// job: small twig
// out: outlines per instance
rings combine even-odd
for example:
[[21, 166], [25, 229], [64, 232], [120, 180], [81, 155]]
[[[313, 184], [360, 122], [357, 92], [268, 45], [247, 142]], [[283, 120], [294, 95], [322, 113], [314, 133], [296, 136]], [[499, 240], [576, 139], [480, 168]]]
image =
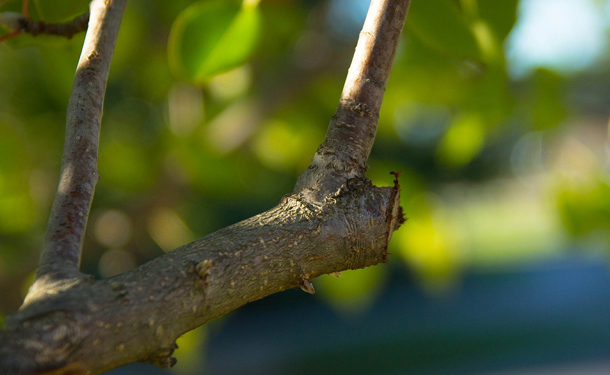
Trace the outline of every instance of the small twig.
[[69, 39], [78, 33], [86, 30], [90, 16], [89, 11], [79, 16], [70, 21], [63, 23], [48, 23], [30, 18], [27, 1], [23, 2], [23, 14], [8, 12], [0, 13], [0, 24], [10, 30], [10, 33], [0, 37], [0, 41], [11, 38], [22, 33], [27, 33], [35, 36], [43, 34], [48, 35], [53, 35], [66, 37]]
[[22, 31], [14, 31], [10, 33], [0, 36], [0, 42], [7, 40], [16, 36], [22, 33]]
[[345, 83], [338, 108], [330, 123], [325, 140], [316, 153], [309, 168], [300, 177], [295, 188], [296, 192], [306, 187], [313, 194], [312, 198], [319, 201], [329, 194], [333, 193], [345, 183], [346, 179], [362, 176], [367, 169], [367, 160], [373, 144], [376, 131], [379, 112], [395, 54], [411, 0], [372, 0]]
[[23, 15], [27, 18], [30, 18], [29, 9], [29, 1], [27, 0], [23, 0], [22, 5], [22, 11]]
[[96, 0], [91, 3], [91, 19], [78, 65], [67, 110], [66, 131], [59, 186], [53, 205], [48, 223], [36, 280], [26, 299], [26, 303], [34, 299], [38, 291], [44, 291], [50, 281], [63, 280], [82, 277], [78, 269], [85, 230], [96, 183], [98, 178], [97, 161], [100, 128], [106, 85], [111, 61], [126, 0], [115, 0], [110, 2], [103, 0]]
[[47, 23], [40, 21], [33, 20], [30, 18], [24, 18], [23, 27], [23, 32], [31, 34], [33, 37], [41, 34], [50, 35], [63, 36], [69, 39], [73, 37], [76, 34], [86, 30], [89, 20], [90, 13], [87, 12], [66, 23]]

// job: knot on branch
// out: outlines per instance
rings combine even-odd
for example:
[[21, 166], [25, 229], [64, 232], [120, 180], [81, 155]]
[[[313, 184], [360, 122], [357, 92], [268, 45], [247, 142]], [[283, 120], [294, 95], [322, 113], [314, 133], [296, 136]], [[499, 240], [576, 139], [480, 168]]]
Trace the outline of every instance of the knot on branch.
[[295, 216], [299, 221], [302, 220], [308, 221], [313, 220], [316, 216], [320, 214], [322, 207], [316, 202], [309, 199], [304, 195], [300, 193], [292, 193], [294, 194], [289, 194], [282, 197], [280, 204], [286, 212]]
[[359, 82], [366, 83], [370, 83], [378, 87], [385, 90], [385, 83], [374, 79], [369, 77], [365, 77], [363, 78], [357, 78], [356, 81]]
[[171, 356], [178, 347], [178, 346], [174, 341], [170, 346], [161, 348], [151, 357], [149, 358], [148, 362], [152, 363], [163, 369], [171, 368], [177, 363], [177, 359]]
[[313, 295], [314, 293], [315, 295], [315, 290], [312, 283], [311, 282], [307, 277], [303, 277], [300, 283], [300, 288], [305, 292]]
[[365, 190], [372, 188], [372, 183], [368, 178], [364, 177], [355, 177], [347, 180], [345, 184], [341, 185], [336, 192], [325, 197], [325, 203], [334, 203], [339, 198], [344, 197], [354, 192], [354, 191], [362, 189]]
[[376, 119], [379, 117], [378, 113], [374, 112], [366, 103], [348, 99], [342, 99], [340, 104], [343, 108], [348, 110], [358, 115], [359, 117]]
[[118, 299], [125, 297], [128, 293], [126, 289], [125, 290], [125, 286], [123, 283], [116, 281], [115, 281], [111, 283], [111, 285], [113, 290], [116, 294], [117, 298], [120, 298]]
[[211, 273], [213, 262], [211, 259], [207, 259], [203, 261], [196, 264], [194, 269], [204, 286], [208, 286], [209, 284], [209, 277]]

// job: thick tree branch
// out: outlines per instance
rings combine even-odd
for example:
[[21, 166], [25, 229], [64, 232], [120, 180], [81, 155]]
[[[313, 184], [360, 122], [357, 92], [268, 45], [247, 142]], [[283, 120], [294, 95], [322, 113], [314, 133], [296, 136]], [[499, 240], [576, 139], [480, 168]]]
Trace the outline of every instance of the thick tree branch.
[[341, 96], [340, 104], [330, 122], [324, 143], [318, 149], [309, 167], [299, 178], [294, 191], [307, 189], [309, 196], [316, 200], [320, 200], [326, 195], [337, 190], [344, 182], [346, 176], [350, 178], [363, 175], [367, 168], [367, 162], [375, 137], [379, 113], [397, 46], [408, 11], [410, 0], [373, 0], [363, 27]]
[[[67, 212], [80, 218], [77, 237], [72, 230], [66, 240], [67, 246], [46, 248], [37, 282], [39, 286], [28, 298], [18, 313], [6, 319], [6, 331], [0, 331], [0, 367], [8, 374], [95, 374], [135, 361], [150, 361], [164, 368], [174, 365], [175, 338], [248, 302], [288, 288], [300, 288], [309, 293], [314, 292], [310, 279], [320, 275], [365, 267], [387, 261], [387, 249], [392, 233], [402, 223], [398, 180], [393, 187], [380, 188], [373, 186], [365, 176], [366, 162], [374, 136], [379, 108], [402, 24], [406, 16], [409, 0], [373, 0], [371, 8], [337, 113], [331, 121], [326, 139], [292, 194], [285, 196], [275, 208], [197, 240], [124, 274], [109, 279], [96, 281], [67, 272], [76, 268], [82, 235], [95, 179], [81, 176], [90, 184], [79, 190], [68, 181], [66, 189], [59, 188], [69, 196], [73, 192], [80, 206], [67, 199]], [[91, 97], [92, 93], [102, 93], [105, 82], [98, 73], [84, 69], [83, 73], [96, 78], [89, 89], [77, 96], [76, 112], [88, 113], [81, 121], [95, 120], [93, 129], [78, 134], [77, 129], [68, 129], [66, 140], [84, 153], [83, 172], [96, 173], [92, 152], [97, 150], [97, 138], [101, 108]], [[74, 176], [74, 171], [67, 162], [62, 176]], [[98, 55], [83, 51], [85, 56], [99, 64]], [[61, 238], [56, 239], [51, 231], [49, 243], [63, 243]], [[94, 105], [95, 113], [86, 112], [84, 107]], [[46, 279], [57, 280], [59, 274], [61, 281], [48, 283]], [[54, 263], [55, 255], [63, 261]], [[377, 33], [389, 33], [385, 38]]]
[[310, 279], [323, 274], [364, 267], [387, 261], [387, 246], [391, 233], [399, 221], [398, 188], [377, 188], [362, 180], [353, 180], [336, 194], [328, 197], [324, 207], [314, 207], [297, 194], [286, 196], [277, 207], [179, 248], [132, 271], [107, 280], [83, 282], [65, 291], [34, 302], [8, 320], [5, 334], [0, 340], [12, 345], [0, 345], [0, 362], [5, 368], [18, 369], [26, 375], [39, 368], [52, 369], [62, 373], [70, 368], [71, 374], [89, 373], [94, 374], [137, 360], [154, 362], [164, 367], [175, 363], [171, 357], [176, 337], [246, 303], [285, 289], [299, 287], [311, 292]]
[[100, 127], [103, 110], [103, 102], [110, 65], [126, 0], [116, 0], [112, 1], [96, 0], [91, 3], [91, 19], [78, 65], [67, 110], [66, 131], [59, 185], [47, 226], [36, 280], [26, 298], [26, 303], [34, 300], [49, 282], [63, 282], [67, 279], [79, 278], [80, 274], [78, 270], [82, 245], [94, 191], [98, 176], [97, 161]]

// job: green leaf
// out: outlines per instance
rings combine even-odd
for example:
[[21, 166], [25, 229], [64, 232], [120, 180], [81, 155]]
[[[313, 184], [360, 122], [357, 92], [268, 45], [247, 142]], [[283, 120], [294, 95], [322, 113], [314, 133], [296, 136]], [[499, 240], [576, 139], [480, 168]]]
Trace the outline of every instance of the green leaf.
[[500, 1], [496, 0], [478, 0], [478, 9], [480, 18], [486, 21], [489, 26], [494, 32], [497, 38], [502, 41], [506, 38], [512, 29], [517, 19], [517, 14], [518, 0], [504, 0]]
[[480, 153], [484, 145], [486, 136], [485, 125], [482, 117], [476, 113], [467, 113], [456, 118], [438, 146], [437, 152], [437, 156], [440, 162], [449, 167], [459, 167], [467, 164]]
[[374, 299], [383, 288], [387, 277], [385, 270], [381, 267], [368, 267], [363, 269], [342, 271], [339, 278], [326, 275], [317, 279], [313, 282], [323, 299], [339, 312], [351, 315], [365, 312], [373, 303]]
[[194, 4], [181, 13], [173, 24], [168, 47], [170, 67], [177, 74], [197, 83], [204, 82], [212, 76], [234, 68], [246, 62], [253, 52], [259, 37], [261, 27], [260, 14], [256, 4], [247, 1], [241, 6], [233, 1], [207, 1]]
[[603, 176], [596, 181], [594, 176], [588, 176], [592, 178], [585, 183], [566, 180], [559, 184], [556, 195], [557, 206], [563, 223], [568, 232], [574, 236], [581, 237], [592, 235], [610, 240], [609, 230], [610, 226], [610, 203], [607, 198], [610, 193], [610, 186], [603, 180]]
[[413, 2], [409, 11], [409, 16], [407, 20], [407, 25], [412, 32], [427, 45], [442, 53], [461, 58], [466, 58], [476, 60], [481, 60], [481, 52], [476, 38], [471, 28], [459, 13], [457, 8], [451, 0], [427, 0]]
[[90, 0], [64, 0], [60, 1], [54, 0], [34, 0], [35, 10], [38, 14], [38, 17], [43, 21], [48, 23], [51, 22], [63, 22], [74, 18], [86, 12], [89, 8]]
[[565, 119], [567, 112], [564, 96], [564, 83], [561, 77], [556, 73], [552, 71], [544, 69], [538, 69], [534, 75], [534, 90], [533, 97], [529, 98], [527, 103], [530, 107], [533, 124], [537, 130], [543, 130], [555, 128]]

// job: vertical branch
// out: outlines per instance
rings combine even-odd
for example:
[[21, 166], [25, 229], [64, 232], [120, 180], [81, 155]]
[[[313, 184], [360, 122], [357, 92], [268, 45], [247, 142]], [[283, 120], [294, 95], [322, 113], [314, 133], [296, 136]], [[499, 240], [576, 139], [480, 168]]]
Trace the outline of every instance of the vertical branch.
[[80, 276], [79, 268], [82, 245], [95, 187], [98, 178], [97, 163], [100, 127], [103, 110], [103, 103], [110, 65], [126, 0], [94, 0], [90, 7], [91, 14], [86, 36], [75, 76], [67, 111], [66, 130], [59, 185], [47, 226], [36, 280], [39, 288], [41, 279], [46, 276], [51, 280], [60, 280]]
[[313, 193], [313, 198], [318, 201], [328, 194], [333, 193], [345, 183], [346, 179], [362, 176], [367, 168], [367, 160], [374, 142], [380, 108], [396, 51], [411, 0], [372, 0], [345, 83], [338, 108], [329, 125], [325, 140], [316, 153], [309, 168], [300, 176], [294, 191], [305, 188]]

